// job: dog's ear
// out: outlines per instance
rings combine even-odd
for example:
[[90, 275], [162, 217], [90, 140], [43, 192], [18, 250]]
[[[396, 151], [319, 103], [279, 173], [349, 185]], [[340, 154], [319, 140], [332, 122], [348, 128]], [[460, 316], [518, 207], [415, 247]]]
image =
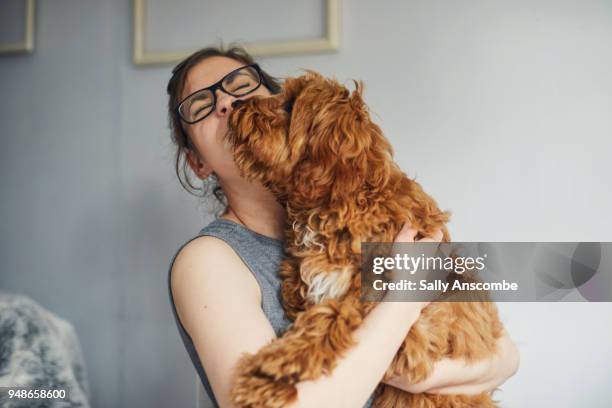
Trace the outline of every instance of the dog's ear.
[[[388, 182], [391, 169], [390, 165], [393, 152], [390, 144], [379, 127], [371, 120], [367, 106], [363, 99], [363, 84], [355, 80], [355, 89], [352, 93], [344, 86], [333, 80], [328, 80], [321, 85], [321, 91], [307, 96], [314, 99], [301, 101], [302, 108], [316, 104], [317, 110], [313, 114], [313, 121], [304, 134], [308, 144], [308, 160], [301, 163], [300, 166], [313, 167], [295, 172], [311, 176], [307, 179], [301, 180], [302, 184], [308, 187], [308, 196], [319, 199], [318, 194], [331, 194], [331, 200], [336, 196], [349, 197], [363, 185], [380, 186]], [[294, 115], [298, 114], [294, 108]]]
[[283, 86], [283, 97], [285, 101], [294, 101], [302, 92], [307, 86], [317, 83], [317, 81], [321, 81], [325, 79], [321, 75], [314, 71], [307, 70], [305, 74], [301, 76], [297, 77], [289, 77], [284, 81]]
[[291, 102], [292, 103], [299, 94], [305, 85], [305, 81], [300, 77], [295, 78], [291, 77], [286, 79], [283, 85], [282, 97], [285, 103]]
[[355, 85], [355, 90], [351, 94], [349, 98], [349, 102], [353, 110], [353, 114], [357, 116], [361, 120], [369, 120], [368, 108], [363, 99], [363, 81], [352, 80]]

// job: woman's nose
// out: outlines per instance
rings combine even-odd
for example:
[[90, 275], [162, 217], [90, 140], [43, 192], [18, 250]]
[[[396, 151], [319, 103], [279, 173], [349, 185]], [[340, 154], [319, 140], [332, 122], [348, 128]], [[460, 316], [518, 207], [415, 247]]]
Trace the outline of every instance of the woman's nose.
[[217, 91], [216, 112], [217, 114], [223, 116], [229, 114], [233, 109], [233, 102], [236, 102], [234, 97], [223, 92], [219, 90]]

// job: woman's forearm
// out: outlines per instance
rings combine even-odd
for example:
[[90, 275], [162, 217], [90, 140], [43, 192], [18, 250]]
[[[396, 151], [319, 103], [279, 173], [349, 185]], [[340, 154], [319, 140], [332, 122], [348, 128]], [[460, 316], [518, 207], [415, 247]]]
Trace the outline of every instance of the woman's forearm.
[[298, 384], [298, 401], [291, 407], [319, 407], [323, 406], [344, 407], [362, 407], [381, 380], [412, 325], [419, 318], [421, 307], [419, 303], [397, 303], [389, 302], [377, 305], [365, 318], [362, 325], [354, 332], [355, 345], [338, 361], [338, 365], [329, 376], [322, 377], [314, 381], [305, 381]]
[[487, 372], [489, 368], [488, 360], [480, 361], [468, 365], [465, 360], [444, 358], [436, 362], [431, 375], [421, 382], [413, 384], [408, 382], [407, 376], [398, 376], [390, 378], [386, 383], [393, 386], [415, 394], [417, 393], [430, 392], [436, 389], [480, 382]]
[[476, 394], [493, 390], [501, 385], [518, 371], [520, 360], [520, 355], [518, 349], [506, 331], [504, 336], [497, 341], [498, 349], [494, 356], [481, 362], [483, 368], [476, 372], [482, 373], [478, 377], [471, 381], [461, 381], [459, 376], [453, 383], [453, 385], [439, 387], [429, 390], [430, 393], [453, 394]]
[[506, 332], [504, 332], [504, 336], [498, 340], [496, 353], [490, 358], [468, 364], [464, 359], [443, 359], [435, 363], [432, 374], [423, 381], [416, 384], [410, 384], [406, 377], [394, 377], [385, 383], [412, 393], [421, 393], [425, 392], [432, 393], [455, 394], [476, 394], [493, 390], [515, 374], [518, 369], [519, 361], [519, 355], [518, 350]]

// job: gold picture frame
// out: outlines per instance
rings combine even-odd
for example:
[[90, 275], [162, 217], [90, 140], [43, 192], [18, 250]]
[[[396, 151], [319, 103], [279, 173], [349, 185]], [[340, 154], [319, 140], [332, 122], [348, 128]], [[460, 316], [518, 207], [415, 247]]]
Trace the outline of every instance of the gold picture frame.
[[25, 6], [24, 37], [22, 42], [5, 44], [0, 44], [0, 54], [9, 53], [20, 53], [24, 52], [31, 53], [34, 49], [34, 0], [25, 0]]
[[[323, 37], [295, 40], [254, 43], [245, 45], [246, 50], [254, 56], [272, 56], [310, 53], [331, 52], [339, 50], [340, 24], [340, 0], [326, 0], [326, 12], [325, 33]], [[146, 31], [146, 0], [133, 0], [133, 64], [138, 65], [150, 65], [176, 63], [190, 55], [194, 50], [151, 52], [146, 51], [145, 47]]]

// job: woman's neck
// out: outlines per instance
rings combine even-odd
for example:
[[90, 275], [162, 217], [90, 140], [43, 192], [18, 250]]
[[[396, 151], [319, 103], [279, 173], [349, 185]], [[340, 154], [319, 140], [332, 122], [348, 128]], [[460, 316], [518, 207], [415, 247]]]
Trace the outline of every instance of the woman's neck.
[[286, 211], [276, 199], [270, 191], [261, 186], [242, 186], [246, 188], [236, 189], [228, 188], [220, 182], [228, 201], [228, 205], [222, 217], [238, 223], [255, 232], [276, 239], [284, 240], [284, 231], [286, 220]]

